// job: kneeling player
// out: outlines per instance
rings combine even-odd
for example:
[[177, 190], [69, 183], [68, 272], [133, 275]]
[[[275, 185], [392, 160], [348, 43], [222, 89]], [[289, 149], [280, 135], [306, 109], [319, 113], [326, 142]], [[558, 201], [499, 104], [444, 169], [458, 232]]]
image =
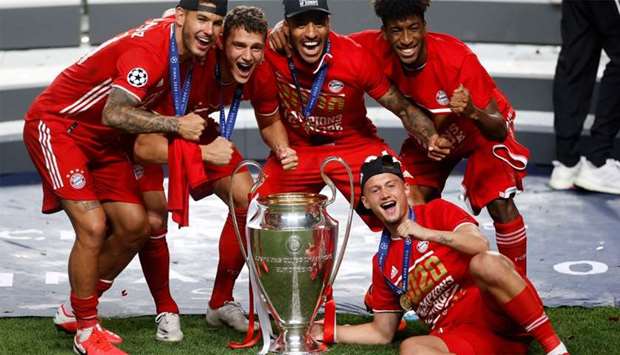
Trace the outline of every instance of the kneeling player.
[[[568, 354], [567, 350], [557, 335], [544, 311], [542, 303], [531, 283], [516, 272], [513, 263], [505, 256], [488, 251], [488, 242], [480, 232], [474, 219], [460, 208], [442, 199], [435, 199], [427, 204], [410, 207], [407, 201], [409, 187], [405, 184], [399, 163], [390, 156], [370, 157], [361, 169], [362, 203], [385, 224], [379, 251], [373, 258], [373, 273], [369, 301], [374, 313], [373, 322], [352, 326], [337, 326], [335, 340], [342, 343], [380, 344], [390, 342], [395, 334], [403, 311], [413, 310], [431, 328], [430, 335], [410, 337], [401, 344], [401, 354], [527, 354], [530, 336], [538, 340], [547, 354]], [[322, 330], [317, 327], [313, 331], [320, 334]]]

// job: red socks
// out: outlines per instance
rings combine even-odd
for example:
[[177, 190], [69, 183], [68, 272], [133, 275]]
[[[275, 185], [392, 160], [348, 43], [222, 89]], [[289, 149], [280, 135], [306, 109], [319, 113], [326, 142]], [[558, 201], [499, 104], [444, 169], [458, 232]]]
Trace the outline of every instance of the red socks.
[[[235, 234], [232, 216], [229, 212], [229, 214], [221, 234], [219, 242], [219, 259], [217, 272], [209, 305], [213, 309], [220, 308], [225, 302], [233, 300], [233, 290], [235, 282], [244, 265], [244, 260]], [[246, 225], [247, 209], [236, 208], [235, 210], [240, 231], [243, 240], [245, 241], [245, 231]]]
[[144, 276], [155, 303], [157, 314], [167, 312], [179, 314], [179, 310], [177, 305], [170, 294], [169, 281], [169, 266], [170, 260], [169, 251], [165, 237], [167, 231], [163, 230], [152, 234], [152, 235], [139, 253], [139, 257]]
[[101, 297], [106, 291], [112, 287], [113, 283], [113, 281], [101, 279], [99, 279], [96, 284], [96, 290], [98, 297]]
[[93, 327], [98, 323], [97, 312], [98, 298], [95, 294], [87, 298], [79, 298], [71, 291], [70, 299], [72, 308], [76, 318], [78, 325], [78, 329], [83, 329]]
[[517, 218], [507, 223], [493, 223], [496, 231], [496, 241], [499, 252], [507, 257], [514, 262], [517, 270], [522, 276], [526, 276], [526, 256], [527, 250], [526, 246], [527, 242], [526, 229], [522, 216], [519, 215]]
[[544, 311], [543, 306], [534, 288], [528, 281], [526, 287], [516, 296], [502, 306], [507, 315], [519, 324], [532, 336], [538, 341], [546, 352], [549, 352], [561, 343], [561, 342], [552, 326], [550, 321]]

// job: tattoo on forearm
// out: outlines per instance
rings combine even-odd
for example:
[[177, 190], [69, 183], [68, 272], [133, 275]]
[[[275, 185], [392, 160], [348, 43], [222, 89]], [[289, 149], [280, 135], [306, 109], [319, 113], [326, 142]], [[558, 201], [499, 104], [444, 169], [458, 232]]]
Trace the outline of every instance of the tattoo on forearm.
[[441, 244], [448, 245], [452, 244], [453, 240], [451, 237], [444, 235], [439, 235], [438, 238], [438, 242]]
[[121, 89], [113, 88], [109, 95], [107, 102], [103, 110], [103, 120], [104, 124], [123, 130], [130, 133], [164, 133], [177, 132], [179, 124], [178, 119], [172, 119], [149, 112], [136, 107], [140, 103], [137, 99], [132, 97]]
[[378, 100], [382, 105], [390, 110], [401, 119], [405, 128], [411, 133], [422, 139], [422, 141], [427, 142], [433, 134], [436, 134], [436, 130], [431, 119], [424, 114], [420, 109], [416, 107], [410, 102], [393, 86], [392, 86], [388, 92]]

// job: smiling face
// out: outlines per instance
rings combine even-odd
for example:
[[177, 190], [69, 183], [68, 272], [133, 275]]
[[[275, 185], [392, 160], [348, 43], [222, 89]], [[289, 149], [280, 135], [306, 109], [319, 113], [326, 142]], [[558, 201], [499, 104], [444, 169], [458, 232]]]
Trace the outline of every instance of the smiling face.
[[409, 188], [400, 177], [391, 173], [383, 173], [372, 176], [364, 185], [363, 192], [361, 199], [364, 206], [372, 211], [382, 222], [385, 226], [394, 225], [399, 225], [403, 220], [407, 218], [408, 205], [407, 196], [409, 192]]
[[[177, 27], [181, 29], [181, 41], [182, 45], [179, 45], [180, 54], [187, 55], [191, 55], [197, 57], [204, 57], [208, 51], [215, 43], [216, 39], [222, 31], [223, 17], [207, 11], [190, 11], [177, 7], [176, 18]], [[215, 4], [206, 3], [201, 6], [211, 6], [215, 9]]]
[[239, 84], [244, 84], [248, 81], [256, 67], [263, 59], [265, 43], [265, 38], [263, 33], [250, 33], [244, 28], [239, 27], [231, 30], [225, 40], [225, 53], [229, 69], [235, 81]]
[[326, 13], [318, 11], [307, 11], [286, 20], [286, 25], [289, 30], [289, 37], [292, 46], [302, 59], [309, 64], [315, 64], [320, 60], [327, 42], [328, 37], [330, 30], [329, 17]]
[[426, 51], [425, 44], [426, 26], [424, 20], [418, 15], [406, 17], [402, 19], [386, 21], [383, 27], [383, 32], [385, 37], [388, 41], [394, 51], [398, 56], [402, 64], [408, 67], [415, 68], [423, 64], [426, 60]]

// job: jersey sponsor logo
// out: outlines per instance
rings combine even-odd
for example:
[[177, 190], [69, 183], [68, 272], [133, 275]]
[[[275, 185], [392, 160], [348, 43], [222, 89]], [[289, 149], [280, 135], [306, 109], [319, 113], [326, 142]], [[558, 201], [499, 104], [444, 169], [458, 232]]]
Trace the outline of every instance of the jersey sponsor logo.
[[134, 68], [128, 73], [127, 78], [127, 82], [131, 85], [138, 88], [142, 87], [146, 85], [148, 81], [148, 74], [146, 70], [142, 68], [138, 67]]
[[329, 82], [328, 86], [329, 90], [333, 93], [339, 93], [344, 87], [344, 83], [341, 81], [337, 80], [333, 80]]
[[428, 249], [429, 245], [429, 242], [427, 241], [418, 241], [417, 245], [416, 246], [417, 251], [421, 253], [425, 253]]
[[76, 170], [70, 170], [68, 174], [66, 176], [69, 180], [71, 187], [78, 190], [84, 188], [85, 184], [86, 186], [86, 181], [83, 170], [78, 169]]
[[449, 101], [448, 97], [445, 91], [441, 90], [438, 90], [436, 94], [435, 98], [438, 104], [443, 105], [448, 105]]

